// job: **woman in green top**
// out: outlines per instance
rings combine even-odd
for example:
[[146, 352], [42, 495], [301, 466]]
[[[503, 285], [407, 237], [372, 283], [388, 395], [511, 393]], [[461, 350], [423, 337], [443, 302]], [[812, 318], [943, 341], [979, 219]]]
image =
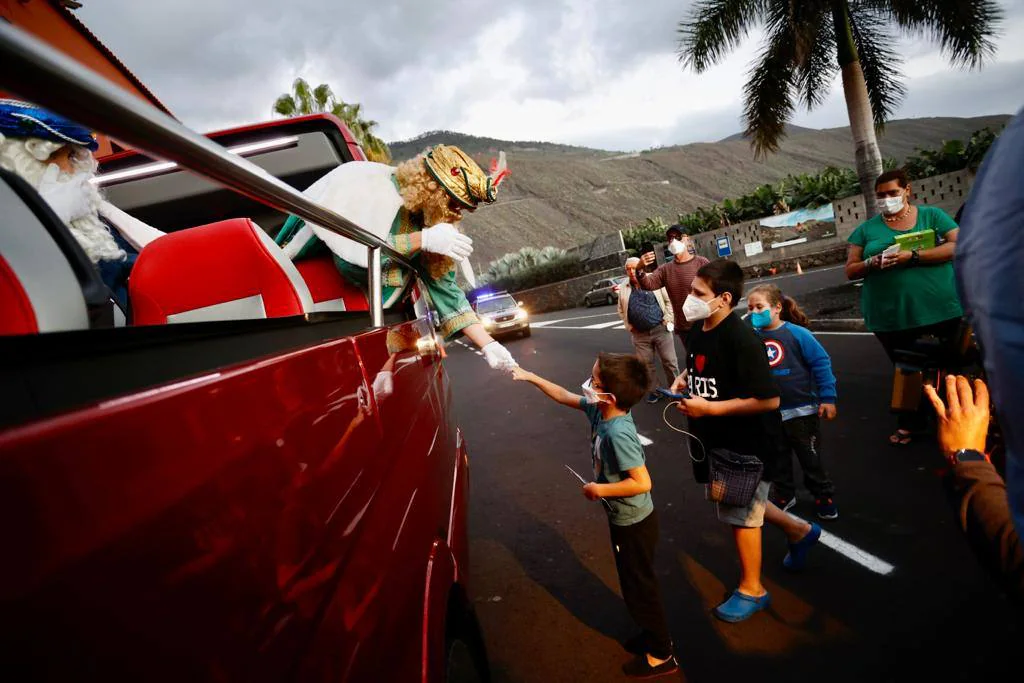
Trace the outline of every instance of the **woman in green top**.
[[[896, 350], [912, 349], [915, 341], [929, 334], [947, 342], [958, 331], [963, 313], [957, 292], [952, 262], [958, 230], [957, 224], [938, 207], [911, 205], [909, 180], [903, 169], [882, 173], [876, 182], [876, 193], [882, 212], [861, 224], [850, 236], [846, 274], [850, 280], [863, 278], [862, 309], [866, 325], [876, 336], [894, 364]], [[897, 446], [909, 444], [914, 430], [922, 426], [923, 413], [900, 414], [897, 431], [890, 437], [890, 443]], [[896, 251], [893, 247], [900, 236], [924, 232], [921, 242], [927, 246]]]

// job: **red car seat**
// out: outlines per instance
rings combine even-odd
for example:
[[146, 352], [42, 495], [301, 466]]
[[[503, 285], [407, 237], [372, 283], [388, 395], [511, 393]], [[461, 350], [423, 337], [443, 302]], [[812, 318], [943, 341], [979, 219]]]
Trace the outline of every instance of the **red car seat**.
[[314, 303], [313, 310], [317, 312], [346, 311], [368, 311], [368, 302], [364, 292], [345, 278], [335, 266], [332, 256], [328, 254], [296, 261], [295, 265], [308, 287]]
[[307, 287], [295, 266], [267, 234], [249, 219], [240, 218], [223, 221], [168, 234], [148, 244], [140, 254], [129, 278], [129, 289], [134, 325], [270, 318], [302, 315], [313, 311], [313, 301]]

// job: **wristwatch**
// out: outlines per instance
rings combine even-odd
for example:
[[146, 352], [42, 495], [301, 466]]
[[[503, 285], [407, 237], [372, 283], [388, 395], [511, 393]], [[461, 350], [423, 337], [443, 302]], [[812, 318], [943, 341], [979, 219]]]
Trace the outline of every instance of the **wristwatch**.
[[987, 461], [988, 459], [986, 455], [974, 449], [960, 449], [953, 454], [950, 458], [951, 464], [955, 465], [966, 462]]
[[911, 253], [910, 263], [913, 265], [917, 265], [920, 260], [920, 253], [919, 249], [914, 249]]

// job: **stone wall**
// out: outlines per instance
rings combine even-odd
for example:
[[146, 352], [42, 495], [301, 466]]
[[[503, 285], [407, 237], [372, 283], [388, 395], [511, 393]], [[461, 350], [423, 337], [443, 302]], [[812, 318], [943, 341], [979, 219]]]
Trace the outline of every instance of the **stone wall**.
[[513, 293], [513, 297], [518, 301], [522, 301], [526, 310], [532, 313], [542, 313], [576, 307], [583, 305], [583, 297], [592, 287], [594, 283], [604, 278], [624, 276], [624, 271], [621, 265], [616, 267], [556, 283]]
[[[717, 239], [722, 236], [729, 236], [733, 254], [730, 258], [744, 267], [759, 266], [767, 267], [773, 262], [805, 257], [844, 246], [850, 235], [866, 218], [862, 194], [833, 202], [836, 230], [834, 236], [785, 247], [771, 249], [762, 237], [759, 220], [740, 223], [720, 230], [694, 235], [692, 239], [696, 252], [710, 259], [718, 258]], [[911, 182], [912, 201], [917, 204], [939, 206], [953, 217], [966, 198], [974, 179], [974, 174], [966, 170]], [[746, 257], [743, 244], [762, 240], [763, 252], [753, 257]]]

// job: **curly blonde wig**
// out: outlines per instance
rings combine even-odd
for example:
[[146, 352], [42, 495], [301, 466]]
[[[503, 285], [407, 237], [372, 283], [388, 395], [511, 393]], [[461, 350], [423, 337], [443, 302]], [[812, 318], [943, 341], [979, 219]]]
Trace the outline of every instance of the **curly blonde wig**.
[[[411, 213], [422, 214], [424, 227], [431, 227], [440, 223], [447, 223], [458, 226], [462, 213], [451, 209], [449, 193], [425, 170], [423, 154], [399, 164], [395, 173], [404, 207]], [[434, 278], [440, 278], [455, 268], [455, 263], [452, 259], [435, 254], [424, 253], [429, 275]]]

